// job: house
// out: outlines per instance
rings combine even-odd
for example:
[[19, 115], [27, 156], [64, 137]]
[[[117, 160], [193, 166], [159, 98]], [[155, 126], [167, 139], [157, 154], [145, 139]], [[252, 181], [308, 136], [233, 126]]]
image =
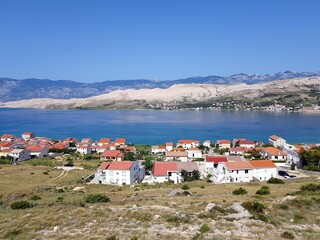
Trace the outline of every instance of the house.
[[222, 162], [218, 164], [217, 169], [212, 172], [213, 177], [213, 181], [216, 183], [221, 183], [242, 182], [249, 182], [252, 180], [253, 172], [253, 168], [249, 162], [247, 161], [244, 161], [240, 162]]
[[70, 144], [71, 143], [76, 144], [78, 142], [76, 138], [67, 138], [63, 141], [65, 142], [68, 142]]
[[35, 138], [35, 134], [32, 132], [24, 132], [23, 134], [22, 132], [22, 137], [24, 140], [28, 140], [33, 139]]
[[109, 145], [110, 141], [110, 138], [101, 138], [97, 143], [98, 146], [107, 145]]
[[172, 151], [173, 149], [173, 142], [166, 142], [166, 151]]
[[185, 163], [179, 162], [159, 162], [155, 161], [153, 164], [152, 173], [152, 179], [153, 183], [161, 183], [169, 181], [175, 183], [175, 184], [180, 183], [184, 180], [181, 174], [183, 170], [188, 171], [186, 172], [190, 173], [195, 170], [198, 170], [198, 166], [197, 163], [193, 162], [183, 162]]
[[14, 135], [10, 134], [3, 134], [0, 138], [1, 141], [4, 142], [13, 142], [15, 138]]
[[261, 155], [265, 158], [271, 160], [286, 161], [287, 157], [287, 154], [279, 149], [274, 147], [266, 147], [261, 149]]
[[25, 149], [29, 151], [30, 151], [30, 156], [33, 157], [42, 158], [49, 155], [48, 154], [49, 151], [47, 146], [34, 145], [30, 145], [25, 148]]
[[133, 146], [126, 146], [124, 149], [125, 152], [129, 152], [136, 153], [136, 148]]
[[84, 138], [80, 141], [83, 143], [86, 143], [91, 144], [92, 142], [91, 138]]
[[166, 146], [162, 145], [158, 145], [160, 146], [152, 146], [151, 148], [151, 152], [152, 154], [165, 153], [166, 151]]
[[120, 185], [130, 185], [136, 182], [138, 182], [142, 180], [145, 173], [145, 169], [144, 167], [139, 165], [140, 164], [136, 161], [126, 161], [118, 162], [115, 161], [111, 162], [103, 162], [96, 173], [99, 183], [103, 184]]
[[31, 152], [29, 150], [23, 149], [13, 149], [8, 155], [12, 157], [14, 161], [22, 161], [30, 159], [31, 155]]
[[76, 146], [76, 152], [78, 152], [78, 153], [86, 155], [91, 154], [91, 144], [87, 142], [79, 142], [81, 143], [77, 143]]
[[243, 138], [234, 138], [232, 142], [233, 147], [239, 146], [239, 142], [242, 140], [247, 140]]
[[266, 181], [273, 177], [276, 177], [277, 175], [277, 168], [275, 164], [270, 160], [253, 160], [249, 162], [253, 168], [253, 180]]
[[183, 140], [179, 140], [177, 144], [177, 147], [181, 146], [182, 148], [186, 149], [199, 147], [199, 141], [195, 140], [189, 140], [181, 139]]
[[16, 145], [12, 142], [0, 142], [0, 151], [2, 151], [8, 149], [14, 148], [14, 145]]
[[13, 149], [9, 148], [11, 149], [7, 149], [0, 151], [0, 157], [5, 157], [5, 158], [9, 156], [9, 155]]
[[243, 156], [244, 154], [244, 148], [240, 147], [233, 147], [235, 148], [230, 148], [229, 154], [232, 155], [238, 155]]
[[242, 140], [239, 141], [239, 146], [245, 148], [255, 148], [256, 145], [254, 141]]
[[115, 145], [118, 146], [126, 144], [126, 139], [124, 138], [116, 138]]
[[270, 136], [268, 142], [274, 146], [275, 147], [280, 147], [286, 143], [286, 140], [282, 138], [275, 135], [271, 135], [273, 136]]
[[214, 168], [218, 168], [217, 167], [220, 162], [227, 162], [228, 160], [226, 156], [208, 156], [205, 158], [204, 165], [204, 171], [205, 173], [209, 173], [213, 171]]
[[189, 159], [202, 158], [202, 153], [200, 149], [198, 148], [190, 148], [185, 151], [188, 153], [188, 157]]
[[230, 149], [231, 145], [231, 144], [230, 140], [222, 139], [224, 140], [217, 140], [216, 143], [216, 147], [219, 149]]
[[171, 152], [166, 152], [166, 161], [176, 161], [187, 162], [188, 160], [188, 153], [186, 152], [177, 152], [169, 151]]
[[206, 147], [210, 148], [211, 147], [211, 143], [210, 140], [206, 140], [203, 142], [203, 146]]
[[118, 150], [107, 150], [103, 152], [100, 157], [100, 160], [109, 161], [123, 161], [124, 159], [124, 154]]
[[69, 142], [58, 142], [54, 143], [51, 147], [50, 145], [49, 149], [59, 150], [68, 149], [69, 147]]

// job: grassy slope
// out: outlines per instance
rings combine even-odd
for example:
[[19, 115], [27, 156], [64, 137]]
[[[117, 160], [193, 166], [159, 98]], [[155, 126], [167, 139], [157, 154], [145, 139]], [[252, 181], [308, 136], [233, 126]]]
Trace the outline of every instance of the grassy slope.
[[[269, 185], [271, 194], [264, 196], [256, 196], [254, 192], [267, 183], [254, 183], [215, 185], [200, 181], [188, 183], [190, 187], [191, 197], [184, 196], [168, 197], [167, 193], [181, 185], [164, 184], [153, 186], [141, 186], [140, 190], [122, 187], [99, 185], [86, 185], [76, 182], [83, 176], [89, 174], [93, 171], [70, 171], [66, 177], [55, 180], [51, 180], [60, 175], [61, 171], [53, 168], [41, 166], [33, 166], [26, 163], [16, 166], [2, 165], [0, 170], [1, 184], [0, 190], [3, 203], [0, 207], [0, 238], [45, 238], [64, 239], [68, 238], [81, 239], [91, 239], [104, 238], [114, 235], [121, 239], [130, 239], [133, 235], [141, 239], [164, 239], [169, 237], [176, 239], [191, 239], [195, 237], [199, 239], [272, 239], [280, 239], [280, 235], [285, 231], [290, 231], [299, 239], [318, 239], [320, 232], [313, 224], [320, 225], [320, 219], [315, 213], [320, 212], [320, 195], [310, 196], [312, 195], [299, 196], [294, 200], [284, 203], [284, 208], [278, 201], [285, 197], [287, 193], [298, 191], [301, 185], [311, 182], [320, 182], [314, 178], [308, 178], [286, 181], [286, 185]], [[245, 220], [233, 221], [222, 219], [228, 211], [224, 212], [233, 202], [258, 201], [267, 206], [264, 215], [268, 222], [257, 220]], [[102, 193], [108, 195], [111, 199], [110, 203], [92, 204], [84, 204], [83, 197], [90, 193]], [[34, 208], [22, 210], [11, 210], [10, 203], [21, 200], [27, 200], [36, 204]], [[217, 209], [210, 218], [203, 216], [204, 209], [210, 201], [222, 205], [223, 209]], [[243, 187], [248, 191], [248, 195], [240, 196], [232, 195], [232, 191], [239, 187]], [[209, 231], [201, 235], [198, 231], [201, 225], [205, 223], [209, 225]], [[86, 187], [86, 192], [72, 191], [74, 186], [82, 186]], [[28, 200], [32, 194], [40, 195], [41, 199], [37, 201]], [[56, 187], [66, 187], [66, 191], [62, 193], [57, 192]], [[172, 216], [176, 216], [170, 223], [166, 220]], [[63, 202], [57, 202], [58, 197], [63, 197]], [[54, 231], [55, 225], [60, 228]], [[49, 174], [43, 174], [46, 170]]]

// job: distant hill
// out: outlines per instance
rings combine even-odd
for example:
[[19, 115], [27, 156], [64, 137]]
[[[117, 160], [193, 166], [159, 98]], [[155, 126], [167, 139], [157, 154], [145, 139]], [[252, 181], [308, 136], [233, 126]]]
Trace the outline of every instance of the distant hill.
[[7, 78], [0, 78], [0, 101], [13, 101], [26, 99], [39, 98], [72, 99], [70, 98], [85, 98], [99, 95], [117, 90], [136, 89], [152, 89], [157, 88], [166, 89], [177, 84], [211, 84], [226, 85], [243, 83], [250, 84], [262, 83], [277, 80], [281, 80], [306, 77], [311, 77], [320, 76], [320, 72], [298, 72], [286, 71], [273, 74], [260, 75], [256, 74], [246, 74], [242, 73], [233, 75], [226, 77], [217, 76], [197, 77], [192, 77], [183, 79], [159, 81], [143, 79], [127, 80], [118, 80], [89, 83], [84, 83], [66, 80], [30, 79], [19, 80]]

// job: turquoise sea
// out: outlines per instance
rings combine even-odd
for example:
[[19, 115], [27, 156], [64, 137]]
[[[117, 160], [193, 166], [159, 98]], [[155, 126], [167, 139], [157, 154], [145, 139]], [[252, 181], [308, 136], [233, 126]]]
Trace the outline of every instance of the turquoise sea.
[[109, 137], [114, 140], [117, 137], [126, 137], [128, 143], [145, 144], [159, 144], [169, 141], [175, 142], [180, 139], [196, 139], [202, 141], [208, 139], [212, 141], [219, 139], [247, 138], [245, 139], [267, 142], [268, 136], [274, 134], [281, 136], [291, 143], [320, 143], [320, 114], [310, 114], [279, 112], [235, 111], [211, 111], [207, 110], [173, 111], [135, 110], [59, 110], [25, 109], [8, 109], [0, 108], [0, 134], [9, 133], [20, 136], [23, 131], [33, 131], [38, 136], [44, 136], [57, 139], [63, 139], [67, 137], [75, 137], [79, 139], [86, 137], [90, 137], [95, 140], [104, 137]]

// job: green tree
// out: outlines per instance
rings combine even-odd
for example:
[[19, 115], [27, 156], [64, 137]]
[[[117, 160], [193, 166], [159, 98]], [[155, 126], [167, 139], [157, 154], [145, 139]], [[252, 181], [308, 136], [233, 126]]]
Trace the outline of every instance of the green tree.
[[133, 161], [135, 160], [135, 156], [133, 152], [126, 152], [124, 155], [124, 160]]

